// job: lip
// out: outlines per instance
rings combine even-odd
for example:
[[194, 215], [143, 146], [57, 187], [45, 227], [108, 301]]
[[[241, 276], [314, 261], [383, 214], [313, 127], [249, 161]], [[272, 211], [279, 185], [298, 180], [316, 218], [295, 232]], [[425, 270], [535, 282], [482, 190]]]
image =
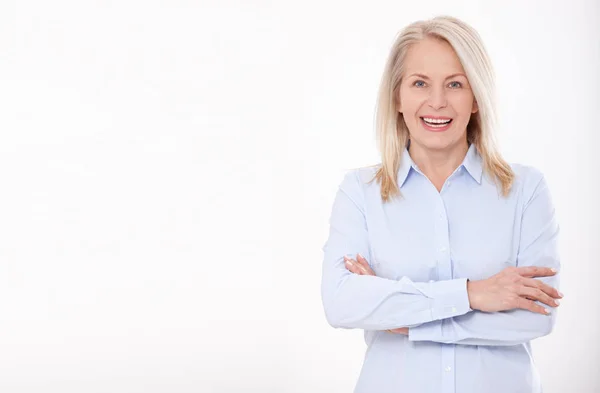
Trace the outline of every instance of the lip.
[[424, 115], [420, 117], [423, 118], [429, 118], [439, 120], [448, 120], [452, 119], [451, 117], [443, 116], [442, 116]]
[[[452, 122], [443, 127], [435, 127], [429, 126], [424, 120], [421, 116], [420, 121], [421, 123], [426, 130], [433, 132], [442, 132], [447, 130], [452, 126]], [[445, 117], [430, 117], [432, 118], [437, 119], [447, 120], [451, 120], [453, 118]], [[431, 118], [428, 116], [424, 116], [428, 118]]]

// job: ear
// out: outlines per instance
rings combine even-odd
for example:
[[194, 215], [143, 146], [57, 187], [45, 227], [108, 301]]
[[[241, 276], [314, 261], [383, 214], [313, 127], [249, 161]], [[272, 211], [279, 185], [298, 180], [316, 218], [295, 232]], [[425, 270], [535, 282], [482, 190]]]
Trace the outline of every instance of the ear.
[[478, 110], [478, 105], [475, 99], [473, 102], [472, 113], [476, 113]]
[[396, 108], [397, 112], [402, 113], [402, 108], [399, 98], [397, 101]]

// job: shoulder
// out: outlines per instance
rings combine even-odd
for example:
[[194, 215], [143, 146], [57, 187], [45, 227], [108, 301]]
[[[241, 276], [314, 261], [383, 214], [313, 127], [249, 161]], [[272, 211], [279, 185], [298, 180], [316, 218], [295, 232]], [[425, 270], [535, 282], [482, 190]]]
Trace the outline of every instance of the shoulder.
[[372, 187], [375, 183], [373, 180], [380, 165], [374, 165], [350, 169], [346, 170], [339, 185], [339, 190], [343, 192], [359, 206], [363, 205], [365, 197], [365, 191], [368, 187]]
[[380, 164], [350, 169], [346, 170], [342, 180], [339, 187], [345, 191], [356, 192], [364, 192], [364, 188], [368, 186], [374, 178], [379, 168]]
[[546, 190], [547, 186], [546, 179], [544, 173], [538, 168], [534, 166], [521, 163], [509, 163], [515, 175], [513, 187], [518, 190], [520, 194], [524, 197], [525, 201], [529, 200], [534, 195], [542, 190]]

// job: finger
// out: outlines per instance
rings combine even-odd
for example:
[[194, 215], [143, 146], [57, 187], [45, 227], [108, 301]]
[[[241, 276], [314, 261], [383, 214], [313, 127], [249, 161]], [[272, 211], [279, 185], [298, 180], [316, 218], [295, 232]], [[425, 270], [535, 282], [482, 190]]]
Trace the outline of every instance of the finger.
[[352, 273], [359, 274], [359, 275], [363, 273], [359, 268], [355, 262], [354, 264], [351, 260], [344, 257], [345, 259], [345, 266], [348, 270], [352, 272]]
[[524, 294], [528, 299], [532, 299], [537, 300], [552, 307], [556, 307], [560, 304], [540, 289], [539, 288], [535, 288], [524, 286], [522, 286], [519, 291], [519, 295], [523, 296]]
[[[353, 267], [354, 267], [361, 273], [359, 274], [364, 274], [371, 275], [371, 273], [363, 266], [355, 260], [345, 256], [346, 257], [344, 257], [346, 261], [351, 263]], [[373, 276], [374, 274], [374, 273], [372, 274]]]
[[357, 274], [362, 275], [369, 274], [364, 267], [360, 265], [357, 261], [351, 258], [345, 256], [346, 264], [347, 268], [353, 272]]
[[357, 253], [357, 257], [356, 259], [359, 263], [367, 268], [370, 268], [370, 265], [369, 265], [367, 260], [359, 253]]
[[357, 260], [360, 265], [360, 266], [364, 267], [365, 271], [369, 274], [371, 275], [375, 275], [375, 274], [368, 262], [359, 252], [357, 255]]
[[550, 311], [544, 307], [538, 304], [531, 300], [527, 299], [523, 297], [519, 297], [517, 304], [517, 308], [519, 308], [531, 311], [535, 313], [537, 313], [545, 315], [549, 315]]
[[408, 335], [408, 329], [406, 328], [397, 328], [393, 329], [389, 329], [388, 331], [395, 334], [403, 334]]
[[556, 269], [552, 268], [536, 266], [526, 266], [522, 267], [517, 267], [517, 273], [524, 277], [544, 277], [551, 276], [555, 275], [558, 271]]
[[523, 284], [529, 287], [537, 288], [541, 290], [550, 296], [557, 299], [563, 297], [561, 293], [556, 289], [545, 283], [540, 280], [531, 278], [523, 278], [522, 281]]

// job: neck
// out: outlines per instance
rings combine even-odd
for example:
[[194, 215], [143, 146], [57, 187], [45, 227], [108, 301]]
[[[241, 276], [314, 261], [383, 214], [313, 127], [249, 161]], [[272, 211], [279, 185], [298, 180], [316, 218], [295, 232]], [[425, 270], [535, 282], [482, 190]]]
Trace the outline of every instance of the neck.
[[411, 158], [418, 167], [429, 179], [434, 180], [445, 181], [463, 161], [469, 148], [466, 138], [463, 142], [455, 144], [447, 149], [440, 150], [427, 148], [411, 140], [409, 151]]

